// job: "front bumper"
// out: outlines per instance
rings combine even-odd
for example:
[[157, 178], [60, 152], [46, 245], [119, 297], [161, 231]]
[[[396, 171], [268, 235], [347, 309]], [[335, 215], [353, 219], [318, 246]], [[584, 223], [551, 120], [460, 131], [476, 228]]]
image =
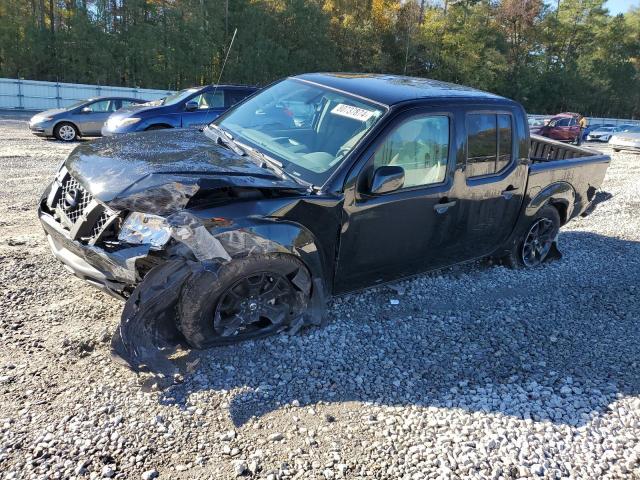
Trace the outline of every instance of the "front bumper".
[[38, 214], [53, 255], [73, 274], [95, 287], [120, 299], [126, 299], [140, 279], [136, 266], [137, 261], [146, 257], [149, 250], [148, 246], [126, 247], [113, 252], [109, 252], [97, 246], [87, 245], [69, 238], [68, 234], [53, 217], [39, 207]]
[[46, 137], [53, 136], [53, 126], [48, 121], [43, 123], [37, 123], [35, 124], [29, 123], [29, 128], [32, 133], [37, 136]]

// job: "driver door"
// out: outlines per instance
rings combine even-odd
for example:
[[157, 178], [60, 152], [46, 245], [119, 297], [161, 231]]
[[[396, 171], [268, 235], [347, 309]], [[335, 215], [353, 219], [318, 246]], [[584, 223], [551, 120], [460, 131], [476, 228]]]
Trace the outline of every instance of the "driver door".
[[76, 124], [79, 128], [82, 135], [90, 136], [95, 135], [100, 135], [103, 124], [113, 112], [117, 110], [116, 100], [113, 99], [109, 100], [99, 100], [85, 106], [78, 112], [75, 115], [77, 119]]
[[[447, 264], [451, 253], [456, 248], [456, 238], [451, 233], [456, 225], [459, 206], [453, 192], [453, 178], [456, 156], [453, 113], [418, 109], [403, 115], [391, 125], [365, 156], [367, 160], [354, 184], [345, 190], [343, 220], [334, 288], [337, 294], [388, 281]], [[387, 165], [401, 166], [404, 170], [404, 185], [397, 190], [382, 194], [369, 194], [372, 177], [377, 168]]]
[[[183, 128], [202, 128], [214, 120], [225, 111], [224, 93], [224, 89], [216, 89], [215, 94], [213, 90], [202, 93], [188, 100], [184, 105], [184, 110], [181, 115]], [[194, 109], [188, 108], [194, 103], [198, 106]]]

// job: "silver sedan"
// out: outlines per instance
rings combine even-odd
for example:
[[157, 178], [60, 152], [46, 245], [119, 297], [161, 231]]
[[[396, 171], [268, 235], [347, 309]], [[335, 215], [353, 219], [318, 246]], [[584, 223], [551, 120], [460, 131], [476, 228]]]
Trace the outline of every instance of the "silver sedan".
[[112, 113], [123, 107], [145, 103], [146, 100], [122, 97], [99, 97], [77, 102], [65, 108], [48, 110], [35, 115], [30, 119], [29, 128], [36, 135], [46, 137], [53, 137], [67, 142], [76, 140], [80, 136], [100, 136], [102, 125]]
[[617, 133], [610, 139], [609, 143], [615, 152], [622, 150], [626, 150], [640, 152], [640, 126], [638, 126], [629, 128], [622, 132]]

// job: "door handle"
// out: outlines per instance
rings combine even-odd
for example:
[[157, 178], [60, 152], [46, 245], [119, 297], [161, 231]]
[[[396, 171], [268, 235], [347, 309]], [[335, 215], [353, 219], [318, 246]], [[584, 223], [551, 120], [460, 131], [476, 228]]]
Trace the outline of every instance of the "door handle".
[[501, 196], [506, 200], [508, 200], [512, 198], [514, 194], [518, 192], [520, 190], [517, 188], [512, 186], [508, 186], [505, 190], [501, 192]]
[[443, 214], [451, 207], [455, 206], [457, 202], [455, 201], [451, 201], [443, 203], [439, 203], [433, 206], [434, 210], [439, 214]]

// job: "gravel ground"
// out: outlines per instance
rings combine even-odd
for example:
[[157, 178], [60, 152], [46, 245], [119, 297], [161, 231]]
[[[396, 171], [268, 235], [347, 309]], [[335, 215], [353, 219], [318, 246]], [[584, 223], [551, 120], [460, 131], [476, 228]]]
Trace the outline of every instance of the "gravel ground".
[[123, 305], [71, 276], [50, 254], [37, 220], [35, 206], [40, 193], [73, 146], [31, 137], [24, 120], [0, 117], [0, 157], [2, 171], [0, 205], [0, 478], [149, 478], [190, 479], [208, 478], [317, 479], [348, 478], [407, 479], [438, 478], [640, 478], [640, 307], [640, 155], [615, 154], [603, 188], [613, 196], [588, 217], [574, 221], [560, 233], [561, 260], [527, 272], [475, 263], [442, 271], [332, 301], [329, 327], [197, 353], [200, 362], [184, 381], [159, 392], [111, 360], [108, 343]]

